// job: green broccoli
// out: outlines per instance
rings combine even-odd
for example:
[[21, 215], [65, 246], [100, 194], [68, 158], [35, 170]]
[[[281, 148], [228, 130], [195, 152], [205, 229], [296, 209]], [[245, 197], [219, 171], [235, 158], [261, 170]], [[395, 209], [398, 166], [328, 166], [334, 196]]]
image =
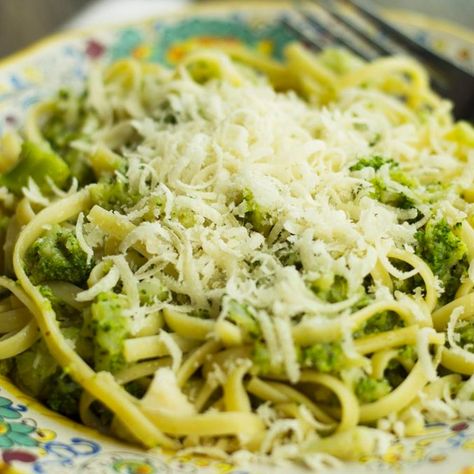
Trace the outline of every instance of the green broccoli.
[[152, 305], [160, 301], [165, 301], [169, 296], [169, 291], [163, 283], [157, 278], [149, 278], [149, 279], [140, 281], [138, 284], [138, 288], [140, 299], [141, 304], [146, 305]]
[[14, 382], [31, 395], [38, 398], [48, 384], [50, 379], [58, 371], [58, 364], [50, 354], [44, 340], [38, 340], [32, 347], [16, 356], [14, 360], [15, 365], [13, 371]]
[[261, 335], [261, 331], [258, 323], [253, 314], [251, 309], [248, 305], [239, 303], [234, 300], [230, 300], [228, 308], [228, 313], [227, 318], [234, 323], [250, 337], [254, 339], [258, 339]]
[[184, 227], [188, 228], [192, 228], [196, 223], [195, 215], [193, 211], [191, 209], [185, 208], [180, 208], [178, 209], [174, 209], [172, 213], [172, 217], [180, 222]]
[[209, 310], [205, 308], [197, 308], [193, 310], [189, 312], [189, 314], [194, 317], [201, 319], [211, 319], [211, 314]]
[[85, 154], [77, 149], [71, 147], [71, 143], [75, 140], [80, 139], [83, 135], [83, 130], [87, 116], [85, 108], [85, 96], [75, 97], [67, 90], [61, 90], [53, 107], [52, 113], [42, 128], [42, 134], [51, 146], [54, 151], [60, 155], [69, 166], [71, 175], [77, 179], [80, 185], [84, 186], [94, 180], [94, 174]]
[[81, 286], [86, 280], [92, 268], [92, 264], [87, 262], [87, 256], [80, 246], [73, 230], [64, 228], [56, 224], [48, 231], [34, 242], [26, 253], [24, 263], [25, 269], [31, 280], [35, 284], [40, 284], [49, 281], [58, 280], [70, 282]]
[[357, 396], [362, 403], [370, 403], [376, 401], [389, 393], [393, 389], [387, 379], [384, 378], [380, 379], [376, 379], [368, 377], [360, 379], [357, 383], [355, 388], [355, 392]]
[[373, 188], [370, 197], [384, 204], [394, 207], [402, 209], [410, 209], [415, 207], [415, 201], [402, 192], [390, 190], [385, 183], [381, 177], [377, 176], [371, 180]]
[[62, 325], [69, 326], [79, 326], [82, 321], [82, 317], [79, 311], [71, 306], [54, 294], [50, 287], [47, 285], [42, 285], [38, 288], [43, 297], [49, 300], [52, 308], [56, 314], [57, 320], [61, 322]]
[[[29, 394], [42, 401], [48, 406], [54, 410], [67, 416], [77, 416], [81, 387], [68, 377], [50, 354], [45, 342], [41, 339], [27, 350], [21, 353], [11, 360], [12, 368], [11, 366], [10, 373], [15, 383]], [[74, 341], [78, 335], [79, 330], [75, 328], [70, 328], [62, 331], [65, 337]]]
[[124, 314], [124, 310], [128, 307], [128, 302], [126, 297], [112, 292], [106, 292], [98, 295], [91, 308], [92, 312], [91, 326], [94, 348], [94, 368], [98, 371], [106, 370], [113, 373], [118, 371], [123, 368], [126, 364], [123, 353], [124, 340], [129, 336], [129, 318]]
[[242, 194], [243, 200], [246, 204], [245, 215], [245, 221], [251, 224], [252, 228], [256, 231], [264, 235], [268, 235], [270, 231], [274, 224], [273, 220], [271, 215], [260, 206], [256, 201], [252, 192], [248, 189], [244, 189]]
[[455, 229], [450, 227], [446, 220], [443, 218], [437, 221], [430, 219], [423, 229], [417, 232], [415, 236], [417, 243], [415, 250], [417, 255], [421, 257], [430, 267], [433, 272], [441, 281], [444, 287], [444, 292], [440, 300], [444, 302], [452, 300], [462, 278], [466, 274], [468, 266], [468, 261], [466, 255], [467, 250], [465, 245], [460, 238], [458, 238], [454, 231]]
[[0, 232], [5, 232], [8, 227], [11, 218], [9, 216], [3, 215], [0, 214]]
[[371, 167], [376, 171], [380, 169], [383, 165], [389, 165], [390, 168], [394, 168], [398, 167], [398, 163], [392, 159], [388, 159], [378, 155], [374, 155], [373, 157], [367, 158], [362, 158], [348, 169], [351, 171], [358, 171], [364, 168]]
[[100, 401], [95, 400], [90, 406], [90, 410], [95, 416], [99, 420], [100, 426], [105, 427], [110, 427], [113, 420], [114, 416], [113, 412], [111, 411], [104, 405]]
[[268, 375], [271, 370], [271, 364], [270, 357], [268, 349], [265, 344], [257, 340], [254, 344], [251, 358], [255, 368], [257, 369], [257, 373], [263, 375]]
[[[372, 188], [370, 195], [373, 199], [377, 200], [382, 203], [395, 207], [403, 209], [410, 209], [415, 207], [415, 201], [405, 193], [395, 190], [389, 188], [381, 176], [377, 173], [375, 177], [371, 180]], [[389, 159], [376, 155], [369, 158], [363, 158], [349, 168], [350, 171], [358, 171], [364, 168], [371, 167], [377, 172], [385, 165], [388, 165], [390, 169], [390, 178], [404, 186], [411, 189], [415, 188], [417, 185], [416, 181], [411, 178], [399, 169], [399, 164], [392, 159]]]
[[355, 337], [360, 337], [368, 335], [373, 334], [390, 331], [396, 328], [404, 327], [404, 323], [398, 314], [392, 311], [385, 311], [380, 313], [376, 314], [368, 319], [362, 327], [355, 333]]
[[393, 167], [395, 168], [391, 169], [390, 174], [391, 179], [404, 186], [411, 189], [415, 189], [419, 184], [415, 179], [408, 175], [397, 167]]
[[126, 184], [116, 180], [113, 182], [102, 181], [90, 187], [90, 195], [92, 202], [108, 210], [113, 210], [120, 211], [125, 208], [134, 206], [138, 201], [140, 197], [135, 193], [131, 193]]
[[459, 335], [459, 343], [461, 347], [470, 352], [474, 353], [474, 320], [465, 321], [465, 323], [454, 331]]
[[200, 84], [203, 84], [213, 79], [220, 78], [223, 74], [215, 61], [200, 60], [191, 61], [186, 67], [190, 75], [194, 81]]
[[95, 181], [95, 175], [93, 171], [93, 168], [89, 165], [87, 155], [83, 152], [74, 148], [70, 148], [64, 152], [58, 151], [61, 155], [70, 168], [71, 176], [75, 177], [81, 186], [85, 186]]
[[398, 351], [397, 361], [407, 370], [411, 370], [413, 367], [418, 357], [418, 353], [415, 346], [411, 345], [406, 345], [401, 347]]
[[147, 390], [145, 386], [141, 383], [138, 381], [132, 381], [123, 386], [127, 391], [129, 393], [135, 397], [139, 399], [143, 398]]
[[348, 299], [348, 285], [347, 281], [344, 277], [337, 275], [326, 275], [311, 282], [310, 287], [314, 294], [318, 296], [321, 299], [330, 303], [335, 303]]
[[[254, 341], [251, 357], [253, 364], [251, 372], [254, 375], [260, 375], [265, 376], [269, 374], [276, 375], [282, 374], [284, 369], [283, 364], [278, 364], [278, 366], [272, 366], [270, 355], [268, 348], [263, 341]], [[301, 349], [297, 346], [295, 347], [298, 361], [301, 360]]]
[[43, 193], [50, 190], [50, 186], [48, 178], [57, 186], [61, 188], [65, 185], [70, 175], [70, 171], [68, 165], [55, 153], [44, 145], [40, 145], [29, 141], [25, 141], [22, 146], [19, 160], [16, 165], [0, 177], [0, 186], [5, 186], [12, 192], [16, 194], [20, 194], [23, 187], [28, 185], [29, 178], [33, 179]]
[[166, 199], [162, 196], [153, 195], [148, 197], [146, 205], [148, 207], [148, 211], [143, 215], [143, 219], [149, 221], [155, 221], [155, 220], [163, 217], [166, 204]]
[[305, 367], [313, 368], [322, 373], [337, 372], [343, 368], [347, 361], [341, 346], [339, 343], [316, 343], [316, 344], [306, 347], [301, 348], [300, 357], [300, 364]]
[[67, 375], [63, 372], [59, 372], [53, 379], [49, 381], [48, 385], [49, 391], [41, 397], [49, 408], [68, 417], [77, 417], [79, 412], [79, 402], [82, 391], [82, 387], [74, 381]]
[[294, 266], [297, 270], [301, 270], [302, 268], [301, 256], [299, 250], [292, 245], [285, 241], [283, 245], [275, 250], [275, 255], [283, 266]]

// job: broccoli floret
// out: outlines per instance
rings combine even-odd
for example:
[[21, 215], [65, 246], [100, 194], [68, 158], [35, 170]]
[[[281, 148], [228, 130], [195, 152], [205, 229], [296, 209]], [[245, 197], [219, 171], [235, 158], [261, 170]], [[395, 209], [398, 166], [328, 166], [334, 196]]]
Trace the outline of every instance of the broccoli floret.
[[384, 204], [388, 205], [402, 209], [410, 209], [415, 207], [415, 201], [402, 192], [390, 190], [382, 179], [378, 175], [371, 181], [373, 188], [373, 190], [370, 195], [372, 198]]
[[67, 375], [61, 372], [53, 379], [49, 381], [48, 387], [49, 387], [48, 393], [43, 396], [42, 398], [48, 407], [57, 412], [69, 417], [77, 417], [79, 412], [79, 402], [82, 391], [82, 388]]
[[140, 281], [138, 285], [138, 289], [140, 297], [141, 304], [146, 305], [152, 305], [160, 301], [165, 301], [169, 296], [169, 291], [163, 283], [157, 278], [152, 278]]
[[362, 403], [370, 403], [376, 401], [391, 392], [392, 388], [388, 380], [384, 378], [380, 379], [375, 379], [368, 377], [359, 380], [356, 385], [355, 390], [356, 395]]
[[333, 303], [339, 302], [348, 299], [348, 285], [347, 281], [344, 277], [337, 275], [326, 275], [311, 282], [310, 287], [313, 292], [321, 299], [328, 302]]
[[406, 378], [410, 368], [404, 366], [403, 360], [399, 360], [398, 358], [393, 358], [395, 359], [391, 359], [386, 368], [384, 374], [385, 379], [387, 379], [391, 387], [395, 388], [399, 386]]
[[126, 184], [120, 181], [116, 181], [112, 182], [102, 182], [90, 187], [90, 195], [92, 202], [108, 210], [115, 210], [119, 211], [125, 208], [134, 206], [139, 201], [139, 195], [135, 193], [131, 193]]
[[[78, 412], [79, 397], [82, 390], [81, 387], [64, 374], [62, 370], [49, 352], [44, 340], [39, 340], [32, 347], [15, 357], [12, 363], [11, 374], [15, 383], [31, 395], [41, 400], [52, 409], [67, 416], [76, 416]], [[65, 338], [75, 340], [78, 334], [79, 330], [71, 328], [63, 331]]]
[[[395, 207], [403, 209], [410, 209], [415, 207], [415, 201], [404, 193], [397, 190], [390, 189], [380, 175], [378, 174], [371, 180], [372, 188], [370, 195], [373, 199], [377, 200], [382, 203]], [[408, 188], [415, 188], [417, 185], [416, 181], [412, 179], [399, 169], [399, 164], [393, 160], [376, 155], [369, 158], [363, 158], [349, 168], [350, 171], [358, 171], [368, 167], [373, 168], [377, 173], [384, 165], [388, 165], [390, 169], [390, 178]]]
[[179, 208], [172, 211], [172, 217], [180, 222], [184, 227], [188, 228], [192, 228], [196, 223], [196, 221], [194, 213], [191, 209], [183, 208]]
[[343, 368], [347, 361], [346, 357], [339, 343], [318, 343], [301, 349], [300, 362], [303, 367], [313, 368], [322, 373], [337, 372]]
[[123, 295], [119, 295], [112, 292], [106, 292], [100, 294], [92, 305], [92, 315], [91, 326], [94, 348], [94, 368], [98, 371], [105, 370], [113, 373], [118, 371], [124, 367], [126, 363], [123, 353], [124, 340], [129, 336], [129, 319], [123, 312], [128, 306], [127, 298]]
[[368, 319], [360, 330], [355, 333], [355, 337], [361, 337], [367, 335], [390, 331], [396, 328], [404, 327], [403, 321], [398, 314], [392, 311], [384, 311], [373, 316]]
[[39, 290], [43, 297], [49, 300], [52, 308], [56, 314], [57, 320], [61, 322], [62, 325], [71, 326], [79, 326], [82, 319], [79, 311], [71, 306], [54, 294], [50, 287], [47, 285], [40, 285]]
[[25, 255], [25, 269], [31, 280], [35, 284], [40, 284], [47, 281], [59, 280], [81, 285], [85, 282], [92, 268], [92, 263], [87, 263], [87, 256], [80, 246], [73, 230], [67, 229], [56, 225], [34, 242]]
[[230, 300], [228, 308], [228, 313], [227, 318], [234, 323], [249, 336], [254, 339], [258, 339], [261, 335], [261, 331], [258, 323], [253, 315], [251, 310], [248, 305], [239, 303], [234, 300]]
[[90, 409], [91, 411], [99, 421], [101, 427], [110, 427], [114, 417], [114, 414], [105, 406], [99, 401], [96, 400], [91, 404]]
[[71, 175], [77, 179], [80, 185], [84, 186], [94, 180], [94, 174], [85, 154], [77, 149], [71, 147], [71, 143], [75, 140], [80, 139], [83, 135], [83, 130], [87, 116], [85, 108], [85, 96], [73, 97], [69, 91], [61, 90], [54, 105], [54, 109], [48, 120], [42, 128], [42, 134], [49, 143], [54, 151], [63, 158], [65, 162], [69, 165]]
[[461, 347], [470, 352], [474, 353], [474, 321], [471, 320], [466, 322], [462, 326], [458, 327], [455, 331], [459, 336], [459, 343]]
[[201, 319], [210, 319], [211, 317], [210, 311], [208, 309], [204, 308], [197, 308], [193, 310], [189, 313], [189, 314], [194, 317]]
[[30, 141], [25, 141], [22, 146], [19, 160], [16, 165], [0, 177], [0, 186], [5, 186], [12, 192], [16, 194], [20, 194], [23, 187], [28, 185], [29, 178], [33, 179], [42, 192], [46, 192], [50, 190], [50, 186], [48, 178], [57, 186], [61, 188], [65, 185], [70, 175], [70, 170], [68, 166], [59, 156], [46, 146], [37, 144]]
[[129, 393], [140, 400], [145, 394], [146, 390], [145, 386], [137, 381], [133, 381], [123, 386], [128, 392]]
[[262, 375], [266, 375], [270, 372], [271, 368], [271, 364], [270, 357], [268, 349], [265, 344], [259, 341], [256, 341], [253, 348], [252, 355], [252, 361], [258, 373]]
[[468, 263], [466, 256], [466, 246], [456, 235], [445, 219], [436, 221], [431, 219], [422, 230], [418, 231], [415, 235], [417, 241], [417, 245], [415, 249], [417, 255], [421, 257], [430, 267], [433, 272], [442, 282], [445, 290], [441, 298], [441, 303], [452, 300], [462, 278], [467, 273]]
[[0, 215], [0, 232], [5, 232], [10, 222], [10, 217], [5, 215]]
[[388, 159], [378, 155], [374, 155], [373, 157], [365, 158], [360, 159], [360, 160], [349, 168], [350, 171], [358, 171], [364, 168], [370, 167], [377, 171], [384, 165], [388, 164], [391, 168], [395, 168], [399, 165], [392, 159]]
[[422, 231], [416, 232], [416, 238], [418, 242], [417, 252], [428, 262], [433, 270], [436, 274], [445, 271], [446, 267], [451, 267], [466, 255], [466, 247], [462, 240], [457, 237], [445, 219], [444, 218], [436, 222], [430, 220]]
[[270, 231], [274, 224], [272, 216], [257, 203], [252, 192], [246, 188], [243, 192], [243, 203], [244, 201], [246, 206], [245, 212], [245, 216], [244, 220], [251, 224], [252, 228], [256, 231], [264, 235], [268, 235]]
[[148, 211], [143, 215], [143, 219], [149, 221], [154, 221], [163, 217], [165, 209], [166, 204], [166, 200], [163, 196], [151, 195], [147, 200], [146, 207], [147, 205]]
[[299, 250], [294, 246], [285, 241], [284, 245], [276, 249], [275, 255], [283, 266], [294, 266], [297, 270], [301, 270], [302, 266], [301, 257]]
[[[269, 350], [263, 341], [255, 341], [253, 347], [251, 356], [253, 364], [251, 372], [254, 375], [260, 375], [264, 376], [269, 374], [276, 375], [282, 374], [284, 368], [282, 364], [280, 364], [277, 366], [272, 366]], [[297, 358], [299, 362], [301, 359], [301, 349], [296, 346]]]
[[49, 380], [58, 370], [58, 366], [55, 360], [50, 354], [47, 348], [46, 344], [43, 340], [39, 340], [29, 349], [16, 356], [14, 360], [15, 366], [13, 370], [13, 376], [15, 383], [31, 395], [38, 398], [48, 384]]
[[398, 350], [398, 354], [397, 359], [403, 367], [407, 370], [411, 370], [413, 367], [418, 357], [418, 353], [414, 345], [405, 345]]
[[85, 153], [76, 149], [70, 148], [67, 151], [63, 152], [58, 151], [68, 165], [72, 176], [76, 178], [81, 187], [91, 183], [95, 181], [95, 176], [92, 167], [88, 164], [87, 157]]

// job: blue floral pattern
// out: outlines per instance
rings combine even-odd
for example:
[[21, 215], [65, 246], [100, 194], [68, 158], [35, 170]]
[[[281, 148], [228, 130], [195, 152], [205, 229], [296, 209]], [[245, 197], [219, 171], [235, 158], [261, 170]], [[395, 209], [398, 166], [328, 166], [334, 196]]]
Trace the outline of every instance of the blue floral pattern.
[[38, 442], [29, 436], [36, 430], [36, 427], [22, 422], [15, 422], [10, 420], [19, 420], [22, 416], [23, 407], [19, 407], [15, 408], [10, 400], [4, 397], [0, 397], [0, 448], [9, 448], [15, 446], [25, 446], [30, 447], [37, 446]]

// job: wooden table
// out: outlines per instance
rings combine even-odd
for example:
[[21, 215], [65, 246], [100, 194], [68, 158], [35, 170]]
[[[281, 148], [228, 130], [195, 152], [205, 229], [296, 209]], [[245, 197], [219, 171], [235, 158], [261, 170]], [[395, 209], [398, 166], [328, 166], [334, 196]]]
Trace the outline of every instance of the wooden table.
[[53, 32], [62, 24], [83, 7], [88, 4], [91, 0], [0, 0], [0, 58], [24, 47], [42, 37]]

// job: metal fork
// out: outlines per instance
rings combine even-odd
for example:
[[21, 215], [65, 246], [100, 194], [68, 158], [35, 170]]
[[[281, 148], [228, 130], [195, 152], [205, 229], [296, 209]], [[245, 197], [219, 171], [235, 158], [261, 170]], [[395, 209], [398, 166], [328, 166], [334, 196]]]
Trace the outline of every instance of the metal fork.
[[[290, 30], [312, 48], [319, 51], [329, 44], [334, 44], [346, 48], [357, 55], [369, 61], [381, 56], [404, 53], [414, 57], [424, 64], [430, 73], [431, 84], [434, 90], [442, 96], [452, 101], [454, 116], [458, 119], [465, 119], [474, 120], [474, 74], [436, 53], [414, 38], [409, 36], [389, 22], [365, 0], [329, 0], [304, 2], [300, 0], [293, 3], [302, 21], [297, 24], [288, 18], [283, 19], [284, 26]], [[331, 23], [332, 27], [322, 20], [308, 7], [308, 3], [314, 3], [322, 7], [327, 18]], [[348, 16], [340, 6], [344, 3], [352, 8], [357, 16]], [[371, 28], [376, 34], [370, 32]]]

